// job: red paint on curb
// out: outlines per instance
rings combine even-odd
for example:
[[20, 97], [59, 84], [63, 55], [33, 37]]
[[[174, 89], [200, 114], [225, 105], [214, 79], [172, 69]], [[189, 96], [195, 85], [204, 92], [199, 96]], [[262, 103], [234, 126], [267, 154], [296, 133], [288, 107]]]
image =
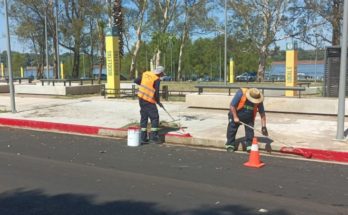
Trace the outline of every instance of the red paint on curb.
[[289, 147], [282, 147], [280, 150], [281, 153], [292, 154], [302, 156], [306, 158], [310, 158], [312, 157], [312, 153], [311, 153], [307, 151], [305, 151], [299, 148]]
[[36, 129], [53, 130], [66, 132], [70, 132], [84, 134], [97, 135], [99, 131], [100, 127], [71, 124], [59, 123], [30, 120], [14, 119], [4, 118], [0, 118], [0, 125], [14, 126], [17, 127], [24, 127]]
[[348, 162], [348, 152], [344, 152], [325, 150], [313, 149], [303, 148], [283, 147], [280, 150], [281, 154], [282, 153], [292, 154], [302, 156], [306, 158], [312, 158], [322, 160], [331, 161], [344, 162]]
[[193, 137], [188, 133], [182, 134], [178, 134], [168, 133], [164, 135], [167, 136], [173, 136], [177, 137], [188, 138]]
[[[17, 127], [23, 127], [35, 129], [51, 130], [74, 133], [94, 135], [98, 135], [100, 129], [110, 130], [127, 131], [127, 128], [119, 128], [121, 129], [113, 128], [108, 128], [102, 127], [81, 125], [60, 123], [39, 121], [31, 120], [15, 119], [5, 118], [0, 118], [0, 125], [10, 126]], [[303, 148], [296, 148], [306, 153], [311, 154], [311, 158], [328, 161], [347, 162], [348, 164], [348, 152], [341, 152], [337, 151], [323, 150]], [[181, 134], [175, 134], [169, 133], [164, 136], [173, 136], [183, 138], [188, 138], [193, 137], [189, 133]]]
[[348, 152], [344, 152], [325, 150], [311, 149], [303, 148], [299, 148], [304, 151], [312, 154], [312, 158], [317, 159], [331, 161], [344, 162], [348, 162]]

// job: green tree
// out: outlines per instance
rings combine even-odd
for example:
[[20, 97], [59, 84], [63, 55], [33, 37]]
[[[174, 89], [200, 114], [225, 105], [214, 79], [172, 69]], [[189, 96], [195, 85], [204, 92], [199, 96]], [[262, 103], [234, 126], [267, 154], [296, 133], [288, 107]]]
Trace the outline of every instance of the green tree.
[[[329, 43], [334, 46], [336, 45], [340, 45], [341, 29], [343, 17], [343, 7], [344, 1], [342, 0], [322, 1], [324, 0], [307, 0], [301, 1], [297, 0], [290, 9], [293, 17], [293, 28], [292, 30], [295, 37], [317, 48], [318, 38], [320, 43]], [[328, 28], [330, 33], [328, 35]]]
[[163, 51], [167, 46], [167, 42], [169, 42], [170, 33], [168, 33], [169, 27], [173, 20], [173, 18], [177, 12], [177, 0], [155, 0], [149, 5], [150, 9], [149, 13], [150, 19], [150, 23], [152, 39], [154, 50], [154, 54], [152, 58], [152, 62], [155, 66], [161, 64], [161, 55]]
[[208, 17], [209, 7], [207, 6], [208, 0], [185, 0], [178, 6], [180, 6], [178, 10], [182, 10], [183, 12], [179, 11], [178, 22], [176, 25], [176, 29], [178, 30], [180, 39], [180, 48], [178, 60], [179, 60], [178, 65], [177, 77], [175, 78], [181, 79], [182, 61], [183, 54], [185, 46], [192, 33], [196, 30], [196, 33], [203, 32], [211, 27], [214, 22]]
[[272, 1], [235, 0], [234, 0], [229, 2], [228, 7], [233, 9], [233, 15], [234, 19], [232, 20], [233, 24], [234, 33], [237, 38], [242, 38], [249, 39], [257, 48], [259, 56], [258, 71], [258, 80], [263, 81], [268, 58], [270, 53], [270, 46], [279, 40], [283, 39], [278, 37], [278, 32], [283, 29], [288, 25], [288, 20], [285, 15], [288, 11], [289, 7], [291, 1], [276, 0]]
[[133, 4], [128, 9], [127, 23], [129, 24], [129, 28], [131, 28], [134, 32], [136, 42], [135, 43], [134, 48], [129, 50], [131, 54], [131, 62], [129, 71], [130, 75], [130, 79], [133, 79], [135, 76], [137, 65], [137, 60], [138, 56], [141, 46], [142, 41], [143, 27], [145, 21], [145, 14], [148, 8], [148, 1], [146, 0], [133, 0], [129, 2]]
[[[45, 65], [45, 30], [44, 32], [45, 24], [45, 15], [47, 15], [48, 23], [52, 23], [53, 17], [50, 13], [46, 12], [49, 6], [48, 2], [41, 0], [14, 0], [11, 5], [10, 10], [11, 19], [15, 24], [15, 28], [14, 32], [20, 39], [28, 44], [30, 50], [34, 52], [36, 55], [35, 61], [32, 63], [35, 63], [37, 67], [37, 74], [38, 78], [42, 78], [44, 65]], [[51, 25], [48, 25], [48, 30], [49, 36], [52, 35], [52, 29]]]
[[101, 81], [101, 76], [103, 67], [105, 63], [105, 30], [106, 24], [104, 21], [100, 20], [99, 19], [97, 27], [98, 31], [98, 37], [99, 45], [98, 43], [100, 55], [99, 60], [99, 65], [98, 82], [100, 85]]
[[[60, 17], [61, 22], [60, 26], [61, 36], [60, 45], [73, 52], [73, 62], [72, 77], [76, 78], [80, 77], [80, 55], [81, 51], [88, 53], [87, 52], [87, 47], [91, 48], [90, 40], [94, 40], [90, 36], [97, 36], [97, 34], [90, 34], [91, 27], [91, 23], [96, 23], [98, 19], [100, 19], [103, 8], [102, 10], [103, 5], [100, 1], [92, 0], [62, 0], [62, 6], [64, 9], [60, 12], [62, 13]], [[92, 18], [95, 21], [91, 21]]]
[[12, 57], [12, 68], [14, 77], [20, 77], [21, 75], [21, 67], [25, 68], [26, 65], [25, 64], [26, 62], [25, 55], [17, 52], [13, 52], [11, 53]]

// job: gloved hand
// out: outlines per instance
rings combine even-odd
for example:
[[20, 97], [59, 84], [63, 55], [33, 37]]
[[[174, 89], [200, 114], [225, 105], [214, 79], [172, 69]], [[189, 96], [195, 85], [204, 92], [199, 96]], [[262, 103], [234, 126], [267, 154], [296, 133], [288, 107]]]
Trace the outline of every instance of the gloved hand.
[[164, 107], [162, 103], [160, 102], [156, 103], [162, 108], [164, 109]]
[[264, 125], [261, 130], [263, 135], [266, 136], [268, 136], [268, 132], [266, 127]]

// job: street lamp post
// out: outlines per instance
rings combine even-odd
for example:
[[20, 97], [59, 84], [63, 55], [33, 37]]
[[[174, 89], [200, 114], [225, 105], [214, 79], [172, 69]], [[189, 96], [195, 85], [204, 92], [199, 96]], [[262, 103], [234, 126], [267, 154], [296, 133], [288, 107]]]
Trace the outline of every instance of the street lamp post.
[[225, 9], [224, 13], [225, 17], [225, 33], [224, 37], [225, 35], [224, 42], [224, 84], [227, 85], [227, 79], [226, 81], [227, 75], [227, 66], [226, 68], [227, 62], [227, 0], [225, 0]]
[[11, 100], [11, 109], [12, 113], [16, 113], [15, 98], [15, 94], [14, 96], [15, 90], [13, 82], [13, 76], [11, 58], [11, 50], [10, 37], [9, 28], [8, 11], [8, 7], [7, 0], [4, 0], [5, 4], [5, 8], [6, 26], [7, 42], [7, 46], [8, 70], [9, 80]]
[[45, 44], [46, 48], [45, 46], [46, 50], [46, 78], [49, 79], [49, 63], [48, 48], [48, 42], [47, 27], [47, 10], [46, 8], [45, 15]]
[[173, 80], [173, 52], [172, 54], [173, 50], [173, 43], [171, 39], [170, 41], [171, 55], [171, 77]]
[[55, 0], [56, 12], [55, 23], [56, 21], [56, 47], [57, 51], [56, 56], [57, 63], [56, 67], [57, 65], [58, 79], [60, 76], [60, 64], [59, 53], [60, 55], [59, 50], [59, 41], [58, 24], [58, 17], [59, 13], [58, 4], [58, 0]]
[[222, 70], [221, 65], [222, 67], [221, 62], [221, 57], [222, 53], [221, 55], [222, 49], [221, 47], [222, 45], [220, 41], [220, 39], [218, 39], [219, 41], [219, 82], [223, 81], [222, 80]]
[[340, 72], [339, 87], [338, 104], [337, 125], [337, 130], [336, 139], [339, 140], [344, 140], [344, 132], [345, 110], [346, 83], [347, 51], [348, 28], [348, 0], [344, 0], [344, 5], [343, 26], [343, 31], [341, 43], [341, 51]]

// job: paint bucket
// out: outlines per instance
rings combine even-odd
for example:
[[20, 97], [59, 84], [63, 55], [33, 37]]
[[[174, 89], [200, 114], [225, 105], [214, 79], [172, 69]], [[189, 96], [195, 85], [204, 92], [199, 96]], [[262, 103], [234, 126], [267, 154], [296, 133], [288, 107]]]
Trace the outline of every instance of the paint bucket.
[[127, 145], [131, 147], [136, 147], [140, 145], [140, 128], [138, 127], [128, 127], [128, 128]]

